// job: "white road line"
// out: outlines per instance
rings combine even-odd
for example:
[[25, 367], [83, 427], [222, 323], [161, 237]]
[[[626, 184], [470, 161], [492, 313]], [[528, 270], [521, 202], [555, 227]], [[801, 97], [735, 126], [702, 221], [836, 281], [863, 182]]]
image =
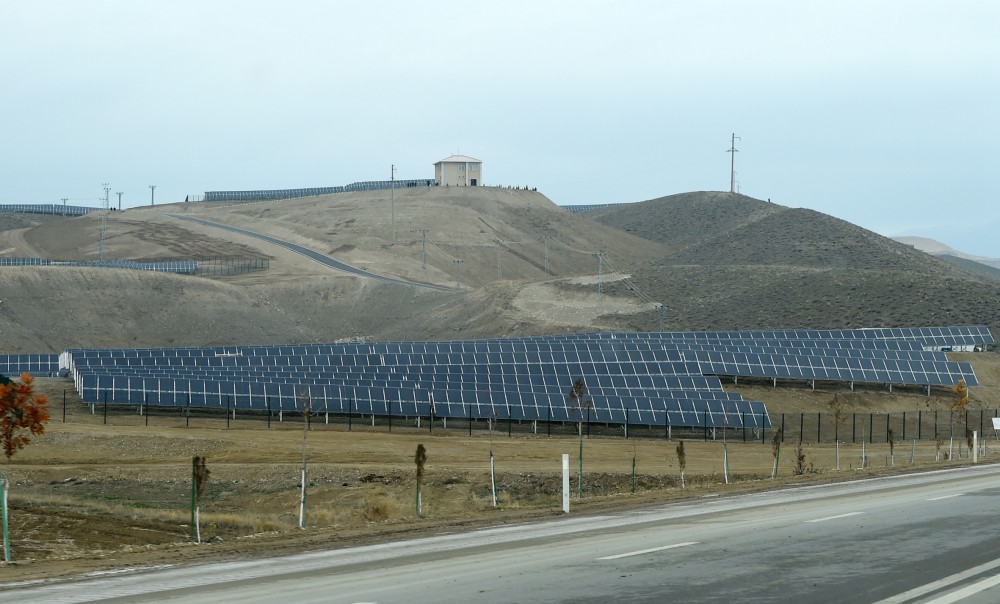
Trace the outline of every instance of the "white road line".
[[804, 521], [804, 523], [815, 523], [822, 522], [830, 520], [838, 519], [862, 514], [865, 512], [852, 512], [848, 513], [826, 517]]
[[674, 544], [660, 547], [637, 551], [597, 558], [597, 560], [611, 560], [634, 556], [682, 547], [698, 544], [700, 542], [684, 542], [682, 543]]
[[1000, 574], [983, 580], [932, 600], [928, 600], [927, 604], [952, 604], [983, 591], [1000, 584]]
[[945, 495], [926, 499], [926, 501], [935, 501], [952, 498], [957, 497], [964, 495], [963, 493], [957, 493], [955, 494]]
[[910, 590], [882, 600], [873, 604], [900, 604], [917, 598], [926, 594], [943, 588], [981, 573], [1000, 567], [1000, 559], [994, 560], [928, 584]]

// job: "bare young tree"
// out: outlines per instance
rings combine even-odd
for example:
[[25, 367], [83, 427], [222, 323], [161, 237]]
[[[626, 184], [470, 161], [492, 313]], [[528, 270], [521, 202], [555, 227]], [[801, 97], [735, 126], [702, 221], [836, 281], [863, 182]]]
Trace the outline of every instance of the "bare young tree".
[[685, 482], [686, 454], [683, 440], [680, 440], [676, 448], [676, 452], [680, 473], [680, 483], [682, 489], [686, 487]]
[[422, 516], [422, 509], [421, 488], [424, 475], [424, 469], [427, 459], [426, 449], [423, 444], [418, 444], [414, 459], [416, 467], [416, 514], [418, 518]]
[[308, 389], [303, 388], [299, 393], [299, 400], [302, 408], [303, 420], [302, 460], [299, 517], [299, 528], [304, 530], [307, 522], [306, 518], [307, 510], [306, 504], [307, 498], [307, 436], [310, 425], [310, 420], [313, 414], [311, 404], [311, 397]]
[[197, 543], [201, 543], [200, 522], [200, 502], [204, 492], [210, 473], [206, 466], [206, 458], [202, 456], [194, 456], [192, 466], [192, 522], [193, 540]]
[[778, 429], [775, 433], [772, 442], [772, 454], [774, 459], [771, 478], [774, 479], [777, 474], [780, 457], [780, 451], [783, 434], [782, 429]]
[[583, 378], [578, 378], [574, 382], [566, 398], [567, 404], [571, 409], [575, 410], [578, 418], [579, 454], [578, 493], [578, 497], [582, 499], [583, 473], [583, 424], [586, 413], [592, 405], [592, 400], [586, 397], [587, 389]]

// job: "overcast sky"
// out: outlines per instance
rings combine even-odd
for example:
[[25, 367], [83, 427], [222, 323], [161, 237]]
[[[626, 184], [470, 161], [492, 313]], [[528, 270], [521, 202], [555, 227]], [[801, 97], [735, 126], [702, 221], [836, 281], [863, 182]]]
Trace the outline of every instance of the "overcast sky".
[[929, 236], [968, 253], [1000, 258], [1000, 211], [995, 188], [1000, 170], [1000, 2], [951, 0], [777, 1], [401, 1], [91, 1], [0, 0], [0, 203], [62, 203], [99, 206], [103, 181], [123, 194], [123, 207], [149, 204], [151, 183], [159, 204], [211, 190], [286, 188], [341, 185], [360, 180], [388, 179], [394, 163], [398, 178], [432, 178], [433, 163], [455, 152], [482, 159], [484, 183], [532, 186], [560, 205], [639, 201], [695, 190], [730, 190], [730, 136], [737, 134], [736, 170], [739, 192], [787, 206], [816, 209], [882, 234]]

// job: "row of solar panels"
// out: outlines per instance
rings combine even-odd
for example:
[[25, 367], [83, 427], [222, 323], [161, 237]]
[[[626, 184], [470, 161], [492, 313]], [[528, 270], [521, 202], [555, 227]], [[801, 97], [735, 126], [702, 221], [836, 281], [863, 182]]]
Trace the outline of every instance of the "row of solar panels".
[[39, 258], [14, 258], [0, 257], [0, 266], [61, 266], [84, 267], [117, 268], [157, 272], [165, 272], [181, 274], [195, 274], [198, 269], [198, 262], [193, 260], [178, 260], [149, 262], [145, 261], [121, 260], [93, 261], [62, 261]]
[[577, 350], [576, 342], [594, 340], [627, 341], [655, 341], [678, 348], [697, 343], [714, 346], [739, 346], [781, 348], [837, 348], [856, 349], [919, 350], [944, 347], [981, 346], [995, 344], [989, 329], [984, 326], [835, 330], [786, 330], [698, 332], [603, 332], [518, 338], [453, 341], [357, 343], [341, 344], [299, 344], [267, 346], [226, 346], [203, 348], [137, 349], [72, 351], [79, 356], [216, 356], [228, 355], [249, 356], [314, 355], [329, 354], [440, 353], [515, 352], [536, 349], [545, 342], [550, 347], [561, 343], [565, 350]]
[[795, 349], [776, 347], [732, 346], [713, 346], [709, 344], [684, 344], [671, 348], [666, 346], [643, 348], [643, 342], [637, 342], [636, 347], [620, 345], [612, 347], [575, 347], [571, 349], [544, 350], [544, 344], [523, 352], [424, 353], [394, 353], [292, 354], [258, 355], [172, 356], [89, 356], [75, 357], [73, 362], [79, 366], [154, 367], [248, 367], [302, 365], [330, 367], [418, 365], [466, 365], [470, 364], [517, 365], [552, 362], [653, 361], [681, 361], [701, 358], [699, 352], [717, 352], [735, 355], [767, 355], [921, 361], [937, 361], [946, 360], [942, 353], [922, 350], [866, 350], [831, 348]]
[[[511, 358], [500, 357], [496, 362], [454, 359], [452, 355], [375, 355], [307, 357], [213, 357], [118, 359], [84, 359], [76, 366], [76, 374], [168, 376], [180, 373], [190, 376], [220, 378], [244, 376], [319, 379], [335, 376], [340, 379], [353, 375], [374, 377], [444, 375], [457, 379], [494, 375], [549, 376], [557, 378], [568, 374], [613, 375], [704, 375], [824, 380], [887, 384], [947, 386], [956, 384], [961, 378], [971, 387], [979, 384], [970, 364], [946, 361], [940, 353], [919, 353], [933, 358], [912, 360], [877, 358], [857, 356], [797, 356], [773, 354], [736, 353], [709, 351], [689, 351], [686, 361], [631, 360], [591, 362], [578, 359], [553, 358], [539, 352], [540, 359], [529, 362], [515, 355]], [[610, 355], [606, 351], [600, 355], [607, 359]]]
[[14, 376], [26, 373], [33, 375], [55, 375], [60, 372], [59, 361], [59, 355], [51, 354], [28, 354], [12, 355], [0, 354], [0, 375]]
[[49, 204], [0, 204], [0, 212], [28, 213], [73, 216], [79, 216], [102, 210], [103, 208]]
[[[71, 370], [119, 365], [138, 371], [137, 367], [189, 368], [194, 367], [317, 367], [305, 371], [338, 372], [351, 367], [391, 367], [400, 372], [413, 367], [472, 367], [474, 372], [496, 371], [505, 366], [548, 369], [552, 374], [588, 372], [599, 376], [610, 370], [565, 366], [609, 361], [618, 364], [613, 371], [622, 372], [621, 362], [671, 362], [683, 365], [658, 366], [654, 371], [672, 374], [682, 373], [742, 377], [761, 377], [930, 386], [953, 385], [963, 378], [970, 386], [979, 384], [970, 364], [950, 362], [940, 351], [888, 351], [873, 349], [816, 349], [807, 354], [777, 347], [772, 352], [762, 353], [713, 349], [712, 344], [698, 342], [675, 344], [659, 340], [631, 338], [591, 338], [578, 334], [560, 343], [548, 338], [480, 341], [482, 353], [372, 353], [381, 346], [369, 344], [316, 345], [317, 349], [337, 350], [339, 354], [297, 356], [292, 353], [296, 347], [246, 347], [234, 354], [216, 351], [212, 357], [212, 349], [174, 351], [192, 356], [155, 356], [156, 351], [136, 351], [135, 356], [107, 354], [96, 355], [67, 351], [65, 367]], [[435, 343], [421, 343], [424, 350], [434, 347]], [[256, 356], [263, 352], [274, 353], [270, 356]], [[241, 355], [253, 351], [254, 356]]]
[[307, 188], [284, 190], [223, 191], [209, 191], [205, 193], [203, 200], [208, 202], [219, 201], [235, 201], [276, 200], [361, 191], [384, 190], [396, 188], [428, 187], [435, 184], [434, 179], [408, 179], [404, 180], [366, 181], [357, 182], [342, 186]]
[[312, 412], [370, 414], [386, 416], [479, 419], [493, 418], [532, 421], [581, 421], [654, 426], [723, 427], [771, 427], [764, 403], [742, 400], [737, 394], [723, 393], [713, 394], [672, 392], [665, 397], [660, 391], [651, 396], [619, 394], [598, 390], [591, 404], [583, 408], [567, 404], [564, 393], [544, 393], [533, 390], [501, 389], [489, 390], [463, 389], [446, 385], [427, 387], [405, 387], [280, 384], [273, 383], [217, 382], [168, 379], [125, 379], [125, 383], [90, 385], [90, 377], [84, 390], [108, 397], [113, 404], [143, 404], [163, 406], [228, 409], [301, 411], [306, 400]]
[[[728, 338], [756, 341], [765, 340], [798, 340], [811, 343], [827, 340], [883, 340], [890, 339], [919, 341], [926, 347], [984, 345], [991, 345], [996, 343], [987, 326], [944, 326], [934, 327], [872, 328], [820, 330], [808, 329], [746, 330], [719, 332], [638, 332], [633, 335], [638, 338], [694, 340], [715, 339], [721, 334]], [[633, 337], [632, 334], [617, 332], [594, 332], [583, 336], [590, 338], [602, 338]], [[566, 334], [540, 337], [557, 339], [576, 338], [579, 334]]]
[[[391, 384], [422, 386], [430, 384], [465, 385], [483, 391], [508, 387], [558, 393], [567, 393], [567, 375], [590, 376], [589, 388], [607, 388], [658, 391], [688, 391], [723, 392], [719, 379], [713, 376], [691, 375], [666, 375], [651, 371], [642, 373], [638, 370], [615, 371], [606, 365], [600, 367], [582, 366], [560, 366], [558, 373], [525, 372], [441, 372], [432, 367], [420, 368], [402, 373], [383, 371], [330, 372], [289, 370], [261, 372], [229, 372], [198, 370], [183, 372], [145, 369], [137, 372], [107, 369], [91, 372], [79, 372], [75, 382], [87, 402], [98, 401], [100, 388], [116, 388], [129, 379], [176, 379], [179, 375], [188, 380], [262, 382], [312, 384], [386, 385]], [[88, 390], [94, 390], [92, 399], [89, 395]]]

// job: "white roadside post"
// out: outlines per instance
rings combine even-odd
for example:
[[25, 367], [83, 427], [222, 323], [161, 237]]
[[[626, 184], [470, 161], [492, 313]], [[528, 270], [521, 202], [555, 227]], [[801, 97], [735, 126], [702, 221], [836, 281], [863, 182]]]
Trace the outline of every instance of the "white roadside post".
[[974, 464], [978, 463], [978, 435], [977, 431], [973, 431], [973, 462]]
[[563, 454], [562, 459], [563, 507], [563, 513], [569, 513], [570, 503], [570, 490], [569, 467], [569, 454]]

